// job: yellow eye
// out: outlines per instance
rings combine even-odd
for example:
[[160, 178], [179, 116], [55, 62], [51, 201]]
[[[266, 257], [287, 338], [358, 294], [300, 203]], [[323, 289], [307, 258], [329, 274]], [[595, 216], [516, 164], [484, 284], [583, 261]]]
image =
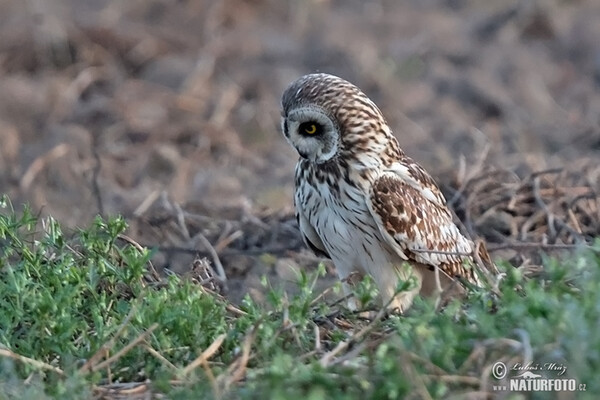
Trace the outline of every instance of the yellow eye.
[[316, 133], [317, 129], [316, 124], [310, 124], [310, 126], [305, 128], [305, 132], [312, 135], [312, 134]]
[[304, 135], [309, 135], [309, 136], [321, 134], [322, 129], [321, 125], [315, 122], [309, 121], [310, 122], [305, 122], [301, 124], [299, 128], [299, 132]]

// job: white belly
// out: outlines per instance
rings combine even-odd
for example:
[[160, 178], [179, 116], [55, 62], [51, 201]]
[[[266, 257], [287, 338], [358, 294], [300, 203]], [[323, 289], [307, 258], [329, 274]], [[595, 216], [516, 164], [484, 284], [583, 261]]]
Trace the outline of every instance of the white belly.
[[[314, 186], [306, 184], [296, 192], [296, 203], [301, 213], [316, 233], [333, 261], [339, 277], [343, 280], [355, 271], [371, 275], [379, 288], [383, 304], [390, 303], [393, 308], [404, 310], [409, 306], [413, 298], [420, 290], [422, 278], [419, 271], [405, 268], [404, 261], [384, 239], [366, 203], [365, 195], [356, 188], [346, 184], [337, 192], [333, 192], [331, 188], [325, 184]], [[398, 279], [405, 281], [414, 276], [418, 281], [415, 287], [396, 296]], [[345, 291], [349, 294], [347, 285], [344, 285]]]
[[363, 194], [353, 187], [347, 187], [340, 190], [340, 194], [332, 193], [328, 186], [323, 185], [318, 191], [314, 189], [309, 201], [304, 205], [307, 212], [308, 221], [318, 234], [337, 268], [340, 276], [344, 276], [355, 270], [365, 273], [372, 273], [372, 270], [383, 264], [387, 264], [389, 260], [389, 253], [377, 226], [367, 207]]

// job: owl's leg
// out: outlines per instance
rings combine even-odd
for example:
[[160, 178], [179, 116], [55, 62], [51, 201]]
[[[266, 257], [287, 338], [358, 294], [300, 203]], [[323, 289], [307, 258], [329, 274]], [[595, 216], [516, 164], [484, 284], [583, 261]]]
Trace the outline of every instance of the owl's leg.
[[429, 266], [421, 264], [419, 268], [418, 268], [423, 277], [423, 282], [420, 294], [425, 297], [429, 297], [435, 299], [436, 307], [442, 306], [448, 303], [451, 299], [464, 295], [464, 289], [459, 282], [451, 278], [446, 274], [442, 272], [439, 268], [433, 269]]
[[[388, 305], [388, 309], [392, 310], [396, 310], [403, 314], [411, 305], [414, 298], [420, 291], [422, 283], [422, 276], [418, 270], [408, 263], [405, 262], [399, 266], [387, 264], [372, 271], [373, 277], [379, 289], [383, 305]], [[397, 289], [401, 281], [409, 282], [409, 288], [396, 293]]]
[[336, 271], [340, 280], [342, 283], [342, 289], [345, 297], [347, 297], [347, 306], [349, 310], [354, 311], [358, 309], [360, 305], [357, 300], [353, 295], [353, 287], [362, 279], [362, 274], [352, 267], [339, 266], [336, 263]]
[[446, 290], [452, 282], [452, 279], [446, 274], [438, 268], [435, 268], [427, 265], [419, 264], [417, 267], [423, 277], [423, 284], [421, 290], [421, 294], [425, 296], [434, 298]]
[[343, 281], [342, 284], [344, 295], [344, 297], [347, 297], [346, 304], [347, 308], [351, 311], [355, 311], [359, 309], [358, 301], [353, 295], [352, 285], [349, 284], [345, 281]]

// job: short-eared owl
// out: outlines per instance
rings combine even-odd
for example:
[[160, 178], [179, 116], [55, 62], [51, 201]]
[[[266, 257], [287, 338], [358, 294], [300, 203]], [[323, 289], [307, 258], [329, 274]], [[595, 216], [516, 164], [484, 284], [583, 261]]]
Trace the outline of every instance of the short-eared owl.
[[[300, 155], [295, 172], [295, 206], [299, 226], [307, 245], [318, 254], [332, 259], [340, 279], [344, 280], [354, 271], [371, 274], [378, 286], [383, 302], [402, 311], [408, 308], [417, 293], [427, 294], [439, 289], [458, 277], [477, 285], [481, 285], [480, 278], [473, 268], [480, 256], [487, 257], [487, 253], [462, 235], [453, 220], [444, 198], [431, 176], [403, 152], [378, 107], [356, 86], [338, 77], [319, 73], [304, 76], [293, 82], [285, 91], [282, 98], [282, 127], [284, 136]], [[395, 295], [399, 279], [417, 283], [409, 290]]]

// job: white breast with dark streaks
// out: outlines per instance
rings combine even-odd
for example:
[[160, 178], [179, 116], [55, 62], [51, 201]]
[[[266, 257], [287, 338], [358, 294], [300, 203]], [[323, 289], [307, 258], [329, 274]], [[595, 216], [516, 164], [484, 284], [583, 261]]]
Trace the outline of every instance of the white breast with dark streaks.
[[326, 248], [341, 276], [346, 276], [351, 272], [355, 270], [365, 273], [370, 273], [391, 261], [391, 257], [377, 226], [367, 207], [365, 195], [361, 190], [342, 179], [338, 182], [339, 186], [338, 192], [327, 184], [317, 182], [311, 179], [303, 179], [296, 193], [296, 203], [317, 233]]

